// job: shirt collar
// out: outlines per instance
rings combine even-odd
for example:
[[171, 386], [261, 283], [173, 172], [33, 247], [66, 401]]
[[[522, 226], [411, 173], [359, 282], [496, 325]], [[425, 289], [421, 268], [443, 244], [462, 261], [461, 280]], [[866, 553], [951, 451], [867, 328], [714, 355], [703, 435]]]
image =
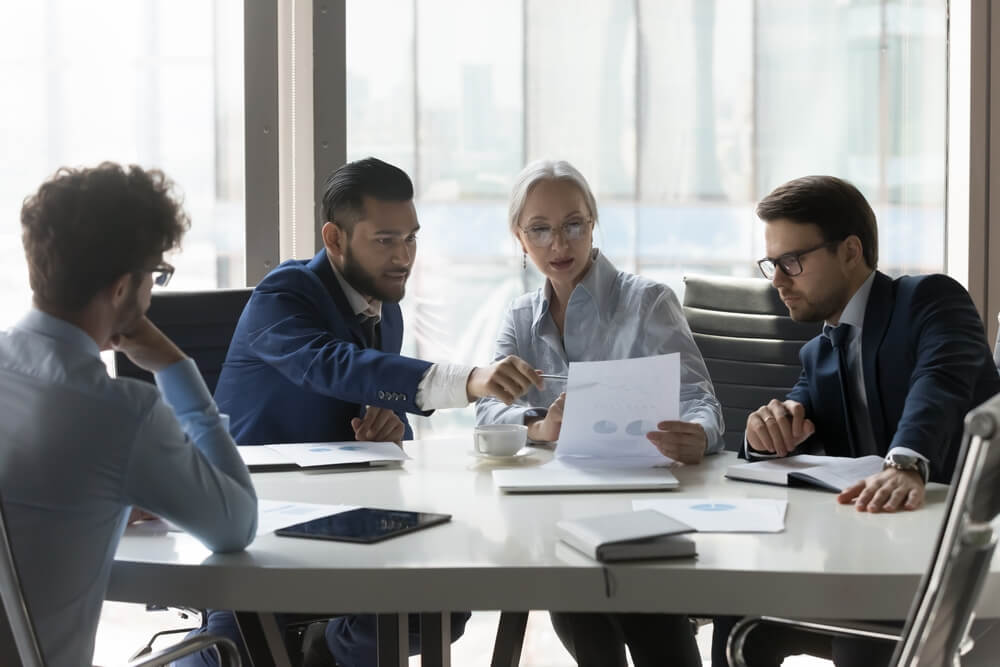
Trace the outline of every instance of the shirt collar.
[[[865, 313], [876, 272], [873, 269], [870, 274], [854, 294], [845, 307], [839, 319], [839, 324], [848, 324], [854, 327], [853, 335], [858, 335], [862, 329], [864, 321]], [[824, 322], [825, 326], [833, 326], [828, 322]]]
[[44, 312], [36, 308], [32, 308], [14, 327], [19, 329], [58, 340], [89, 355], [100, 359], [100, 350], [95, 340], [79, 327], [67, 321]]
[[[605, 310], [607, 296], [610, 292], [609, 285], [617, 275], [618, 271], [610, 261], [602, 254], [598, 248], [594, 248], [591, 252], [591, 264], [580, 283], [575, 286], [570, 298], [571, 303], [575, 298], [579, 302], [581, 298], [588, 298], [593, 301], [596, 307], [598, 317], [603, 319]], [[542, 289], [542, 297], [534, 315], [533, 331], [537, 331], [543, 316], [548, 312], [549, 304], [552, 294], [552, 287], [550, 282], [547, 278]]]
[[328, 260], [336, 278], [353, 312], [357, 316], [374, 317], [381, 320], [381, 313], [382, 301], [375, 299], [369, 301], [365, 297], [346, 281], [346, 280], [328, 255]]

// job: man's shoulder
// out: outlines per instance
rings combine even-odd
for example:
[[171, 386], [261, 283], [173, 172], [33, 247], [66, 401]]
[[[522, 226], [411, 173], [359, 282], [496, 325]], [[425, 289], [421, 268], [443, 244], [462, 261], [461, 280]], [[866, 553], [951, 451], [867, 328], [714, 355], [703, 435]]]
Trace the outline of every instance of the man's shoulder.
[[299, 287], [306, 288], [318, 287], [322, 289], [322, 285], [315, 273], [309, 267], [309, 260], [294, 260], [287, 260], [271, 271], [261, 280], [255, 288], [254, 292], [279, 290]]
[[906, 299], [921, 298], [925, 299], [944, 298], [952, 298], [959, 296], [970, 298], [966, 289], [955, 279], [945, 274], [935, 273], [931, 274], [903, 275], [891, 280], [898, 299]]

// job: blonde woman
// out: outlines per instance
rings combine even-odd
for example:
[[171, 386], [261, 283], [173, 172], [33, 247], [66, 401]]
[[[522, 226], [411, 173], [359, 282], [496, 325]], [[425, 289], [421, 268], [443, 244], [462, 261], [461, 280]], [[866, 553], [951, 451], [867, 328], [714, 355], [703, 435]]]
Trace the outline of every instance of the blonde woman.
[[[524, 253], [546, 278], [544, 287], [515, 299], [505, 315], [496, 346], [496, 359], [514, 354], [547, 373], [566, 374], [569, 362], [633, 358], [677, 352], [681, 355], [680, 420], [661, 421], [646, 437], [664, 456], [688, 464], [698, 464], [705, 455], [722, 449], [723, 422], [721, 408], [676, 296], [668, 286], [619, 270], [592, 244], [598, 214], [595, 198], [582, 174], [566, 161], [538, 161], [527, 166], [517, 178], [511, 197], [509, 227]], [[701, 665], [689, 620], [686, 616], [655, 614], [573, 614], [552, 612], [553, 623], [560, 638], [581, 667], [592, 665], [625, 665], [626, 645], [636, 667], [651, 665]], [[519, 404], [509, 406], [489, 397], [476, 402], [477, 423], [524, 423], [533, 441], [557, 441], [560, 431], [565, 395], [559, 382], [547, 382], [543, 389], [531, 388]]]

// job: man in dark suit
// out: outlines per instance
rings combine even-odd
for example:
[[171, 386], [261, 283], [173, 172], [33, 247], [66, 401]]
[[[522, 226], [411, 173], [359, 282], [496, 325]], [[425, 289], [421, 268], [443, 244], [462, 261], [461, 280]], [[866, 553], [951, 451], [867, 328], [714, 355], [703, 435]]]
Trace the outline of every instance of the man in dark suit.
[[[230, 414], [231, 432], [238, 444], [364, 440], [400, 442], [413, 437], [405, 413], [428, 415], [436, 408], [462, 407], [483, 396], [494, 396], [508, 404], [534, 386], [542, 384], [533, 367], [513, 355], [487, 367], [435, 363], [400, 355], [404, 323], [399, 305], [415, 258], [419, 225], [413, 203], [413, 185], [403, 170], [371, 157], [344, 165], [328, 177], [324, 199], [323, 249], [313, 259], [285, 261], [257, 285], [239, 321], [214, 395], [221, 411]], [[340, 616], [310, 627], [304, 644], [305, 664], [365, 667], [376, 663], [375, 617], [369, 615]], [[231, 612], [212, 610], [205, 630], [239, 639]], [[452, 614], [452, 639], [461, 637], [468, 613]], [[415, 616], [411, 621], [410, 652], [420, 652]], [[197, 664], [214, 664], [214, 658], [205, 653]]]
[[[746, 454], [749, 459], [786, 456], [803, 452], [855, 457], [874, 454], [885, 458], [884, 469], [838, 494], [837, 501], [871, 513], [918, 509], [924, 504], [924, 487], [928, 479], [947, 483], [952, 476], [966, 412], [1000, 391], [1000, 379], [990, 353], [982, 322], [965, 288], [945, 275], [905, 276], [894, 280], [877, 271], [877, 231], [875, 215], [862, 194], [852, 184], [830, 176], [808, 176], [783, 184], [758, 204], [757, 214], [765, 223], [766, 257], [758, 263], [765, 277], [771, 279], [794, 321], [825, 322], [822, 334], [805, 344], [800, 353], [803, 368], [799, 381], [784, 400], [774, 399], [749, 415], [746, 427]], [[831, 655], [838, 666], [887, 664], [893, 647], [877, 642], [819, 639], [814, 636], [767, 628], [750, 636], [750, 665], [779, 665], [783, 656], [803, 652]], [[717, 620], [712, 664], [725, 664], [722, 652], [729, 622]]]

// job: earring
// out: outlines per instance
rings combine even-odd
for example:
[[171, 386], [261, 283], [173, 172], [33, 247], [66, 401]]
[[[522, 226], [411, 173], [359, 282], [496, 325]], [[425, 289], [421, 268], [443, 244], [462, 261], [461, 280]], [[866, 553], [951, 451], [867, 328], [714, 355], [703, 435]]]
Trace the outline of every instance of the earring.
[[522, 270], [526, 270], [526, 252], [523, 252], [522, 259]]

